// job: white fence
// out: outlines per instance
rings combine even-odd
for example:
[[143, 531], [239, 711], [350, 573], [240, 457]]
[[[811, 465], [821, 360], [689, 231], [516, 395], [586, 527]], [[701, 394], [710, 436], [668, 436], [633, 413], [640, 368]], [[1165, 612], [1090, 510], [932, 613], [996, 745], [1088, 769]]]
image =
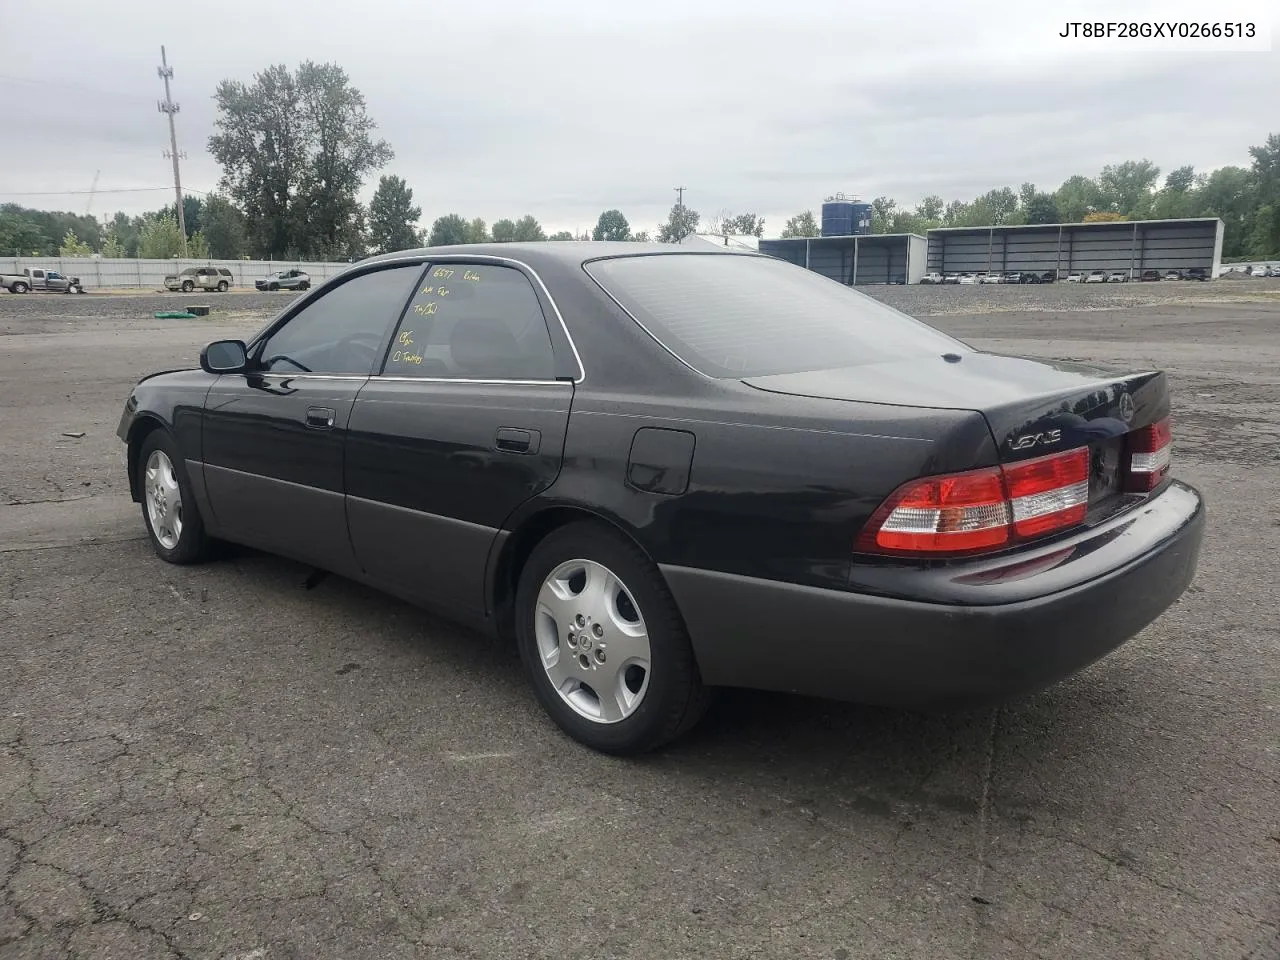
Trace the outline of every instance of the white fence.
[[0, 257], [0, 273], [21, 273], [23, 268], [38, 268], [56, 271], [66, 276], [77, 276], [88, 290], [121, 288], [153, 290], [162, 289], [164, 276], [178, 273], [189, 267], [211, 266], [231, 270], [234, 287], [253, 288], [255, 280], [281, 270], [300, 269], [308, 273], [315, 286], [349, 267], [349, 263], [286, 261], [218, 260], [171, 259], [165, 260], [116, 258]]

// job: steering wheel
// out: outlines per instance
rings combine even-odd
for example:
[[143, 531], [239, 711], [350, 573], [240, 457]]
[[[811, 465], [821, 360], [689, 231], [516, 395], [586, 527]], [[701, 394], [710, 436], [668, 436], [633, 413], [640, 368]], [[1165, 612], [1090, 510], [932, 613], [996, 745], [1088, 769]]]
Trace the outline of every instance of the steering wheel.
[[287, 362], [306, 374], [312, 372], [308, 367], [303, 364], [284, 354], [280, 354], [271, 357], [266, 360], [263, 365], [269, 371], [277, 361]]

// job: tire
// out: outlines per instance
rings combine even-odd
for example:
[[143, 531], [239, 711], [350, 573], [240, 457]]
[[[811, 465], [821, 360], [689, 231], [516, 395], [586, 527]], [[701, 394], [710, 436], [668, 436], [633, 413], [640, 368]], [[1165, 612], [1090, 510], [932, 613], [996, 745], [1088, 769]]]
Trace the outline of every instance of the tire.
[[268, 285], [268, 291], [273, 291], [271, 292], [277, 291], [280, 289], [278, 284], [273, 283]]
[[29, 292], [29, 286], [23, 282], [16, 282], [11, 289], [13, 293], [22, 294]]
[[222, 293], [226, 293], [229, 289], [229, 284], [225, 280], [219, 282], [217, 286], [218, 292]]
[[302, 282], [298, 284], [296, 289], [301, 292], [309, 289], [309, 283], [305, 282]]
[[[157, 555], [166, 562], [182, 565], [196, 563], [210, 556], [211, 546], [195, 501], [192, 484], [186, 472], [184, 462], [171, 435], [162, 428], [152, 432], [143, 443], [137, 462], [138, 487], [142, 494], [142, 513], [151, 544]], [[165, 502], [164, 510], [158, 509], [158, 502], [162, 498]], [[154, 466], [156, 473], [152, 478], [148, 476]], [[177, 524], [172, 523], [176, 512]]]
[[194, 283], [191, 281], [184, 281], [181, 286], [181, 290], [185, 293], [189, 293], [193, 292], [194, 288]]
[[77, 285], [72, 284], [67, 287], [66, 293], [71, 294], [78, 294], [81, 292], [81, 288]]
[[[618, 755], [642, 753], [660, 747], [690, 730], [704, 714], [711, 697], [701, 681], [684, 622], [657, 568], [637, 546], [602, 525], [584, 521], [558, 529], [537, 545], [522, 569], [515, 598], [516, 638], [519, 652], [539, 702], [563, 732], [584, 745], [601, 752]], [[588, 599], [597, 583], [605, 586], [605, 602]], [[608, 649], [616, 651], [613, 665], [606, 660]]]

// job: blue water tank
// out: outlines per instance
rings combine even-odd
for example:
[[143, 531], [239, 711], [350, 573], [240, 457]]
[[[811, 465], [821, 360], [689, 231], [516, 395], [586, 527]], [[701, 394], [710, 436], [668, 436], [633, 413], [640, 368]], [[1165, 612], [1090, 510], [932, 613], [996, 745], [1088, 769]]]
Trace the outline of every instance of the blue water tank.
[[839, 199], [824, 202], [822, 209], [821, 236], [839, 236], [866, 235], [871, 233], [872, 205], [859, 201]]

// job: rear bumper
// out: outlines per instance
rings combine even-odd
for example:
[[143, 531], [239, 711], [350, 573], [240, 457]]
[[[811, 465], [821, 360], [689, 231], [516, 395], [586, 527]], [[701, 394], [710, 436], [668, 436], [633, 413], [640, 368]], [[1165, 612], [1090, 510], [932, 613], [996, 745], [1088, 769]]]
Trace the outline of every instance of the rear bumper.
[[[975, 572], [962, 565], [947, 567], [953, 582], [967, 581], [960, 602], [936, 603], [816, 588], [681, 567], [661, 568], [686, 621], [705, 683], [757, 688], [904, 707], [952, 707], [999, 701], [1042, 688], [1076, 672], [1123, 644], [1175, 602], [1195, 576], [1204, 526], [1204, 504], [1194, 488], [1175, 482], [1142, 506], [1070, 541], [1059, 541], [1030, 561], [1022, 554], [993, 569], [990, 562]], [[897, 570], [903, 582], [924, 570], [903, 566]]]

